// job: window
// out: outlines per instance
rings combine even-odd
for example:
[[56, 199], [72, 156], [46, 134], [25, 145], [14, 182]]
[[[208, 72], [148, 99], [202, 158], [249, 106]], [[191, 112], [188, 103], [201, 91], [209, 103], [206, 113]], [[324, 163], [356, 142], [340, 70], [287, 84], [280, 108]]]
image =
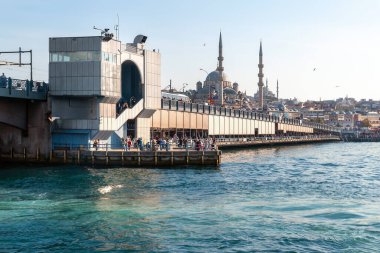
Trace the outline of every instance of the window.
[[79, 51], [75, 52], [60, 52], [50, 53], [50, 62], [69, 62], [88, 61], [100, 61], [100, 58], [101, 52], [97, 51]]

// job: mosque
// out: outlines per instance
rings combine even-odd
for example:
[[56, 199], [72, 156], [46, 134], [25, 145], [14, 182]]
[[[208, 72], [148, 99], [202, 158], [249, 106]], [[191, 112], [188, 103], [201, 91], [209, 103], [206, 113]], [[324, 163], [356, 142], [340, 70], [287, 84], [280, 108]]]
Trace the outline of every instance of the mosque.
[[199, 81], [196, 85], [196, 91], [193, 97], [193, 101], [196, 103], [200, 103], [207, 102], [210, 104], [221, 105], [231, 105], [237, 102], [247, 101], [248, 99], [245, 94], [239, 91], [239, 84], [235, 82], [233, 83], [229, 80], [228, 75], [224, 72], [223, 61], [224, 59], [223, 54], [222, 35], [220, 32], [219, 43], [219, 47], [218, 66], [215, 71], [213, 71], [207, 75], [206, 79], [203, 83]]
[[260, 60], [258, 67], [259, 67], [259, 77], [258, 90], [253, 97], [247, 96], [246, 92], [239, 91], [239, 84], [236, 82], [232, 83], [224, 71], [223, 62], [224, 58], [223, 53], [222, 35], [220, 32], [219, 41], [219, 48], [218, 65], [216, 69], [207, 75], [206, 79], [202, 84], [201, 80], [197, 82], [195, 91], [192, 95], [192, 99], [194, 103], [206, 103], [218, 105], [222, 105], [226, 107], [243, 108], [250, 110], [255, 109], [263, 109], [267, 104], [278, 100], [278, 80], [277, 83], [277, 97], [269, 88], [267, 79], [265, 87], [262, 80], [263, 76], [263, 68], [262, 59], [263, 55], [262, 50], [262, 45], [260, 42], [260, 50], [259, 54]]

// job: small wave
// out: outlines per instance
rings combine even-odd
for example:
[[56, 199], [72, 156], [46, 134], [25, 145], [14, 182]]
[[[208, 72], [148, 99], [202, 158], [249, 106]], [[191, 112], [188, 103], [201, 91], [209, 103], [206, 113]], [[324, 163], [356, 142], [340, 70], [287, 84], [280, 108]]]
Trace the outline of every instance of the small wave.
[[122, 185], [109, 185], [102, 187], [97, 190], [102, 194], [105, 194], [110, 192], [114, 189], [118, 188], [122, 188], [124, 186]]
[[335, 213], [324, 213], [312, 215], [304, 216], [307, 218], [317, 218], [334, 219], [348, 219], [363, 218], [364, 216], [357, 214], [345, 212], [339, 212]]

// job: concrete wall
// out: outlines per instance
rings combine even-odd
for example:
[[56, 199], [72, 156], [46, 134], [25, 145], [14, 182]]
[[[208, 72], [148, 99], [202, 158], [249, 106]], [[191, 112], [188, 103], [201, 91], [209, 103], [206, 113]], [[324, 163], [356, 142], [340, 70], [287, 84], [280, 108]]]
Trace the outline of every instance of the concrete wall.
[[1, 100], [0, 98], [0, 109], [1, 107], [0, 116], [0, 123], [6, 124], [11, 126], [17, 128], [24, 130], [27, 128], [26, 115], [26, 110], [28, 105], [28, 101], [26, 100], [19, 100], [2, 98]]
[[150, 127], [154, 128], [165, 129], [171, 128], [172, 129], [176, 128], [181, 129], [192, 129], [207, 130], [209, 125], [209, 115], [202, 114], [198, 113], [182, 112], [163, 110], [157, 110], [153, 115]]
[[148, 51], [144, 50], [145, 58], [145, 74], [144, 89], [143, 96], [145, 100], [144, 108], [151, 109], [159, 109], [161, 106], [161, 61], [160, 54], [156, 52]]
[[50, 122], [48, 121], [47, 114], [49, 109], [47, 102], [35, 102], [20, 100], [13, 100], [7, 105], [1, 100], [1, 106], [7, 106], [0, 108], [8, 108], [8, 110], [0, 110], [0, 116], [6, 111], [11, 111], [14, 113], [18, 114], [15, 108], [27, 106], [27, 110], [23, 110], [24, 116], [19, 115], [16, 117], [23, 117], [27, 125], [26, 129], [22, 130], [12, 126], [0, 122], [0, 152], [7, 153], [12, 147], [15, 153], [23, 153], [24, 146], [27, 150], [27, 153], [31, 155], [36, 155], [38, 149], [43, 156], [48, 156], [50, 148]]
[[[120, 42], [115, 40], [111, 40], [106, 42], [104, 41], [101, 42], [102, 59], [101, 64], [101, 95], [108, 97], [121, 97], [121, 59], [119, 49], [120, 51]], [[116, 56], [116, 60], [112, 59]]]
[[296, 125], [292, 125], [280, 123], [278, 125], [278, 129], [279, 131], [283, 131], [285, 133], [291, 132], [300, 133], [307, 133], [311, 134], [314, 133], [314, 129], [313, 128]]

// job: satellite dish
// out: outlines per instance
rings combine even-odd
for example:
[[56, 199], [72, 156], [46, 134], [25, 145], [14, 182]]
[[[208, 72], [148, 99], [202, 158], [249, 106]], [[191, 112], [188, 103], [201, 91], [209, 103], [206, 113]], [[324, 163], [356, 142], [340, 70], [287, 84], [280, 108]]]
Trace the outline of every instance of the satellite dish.
[[141, 35], [137, 35], [134, 39], [134, 42], [132, 43], [137, 44], [144, 44], [146, 42], [147, 38], [147, 36], [143, 35], [139, 34]]

